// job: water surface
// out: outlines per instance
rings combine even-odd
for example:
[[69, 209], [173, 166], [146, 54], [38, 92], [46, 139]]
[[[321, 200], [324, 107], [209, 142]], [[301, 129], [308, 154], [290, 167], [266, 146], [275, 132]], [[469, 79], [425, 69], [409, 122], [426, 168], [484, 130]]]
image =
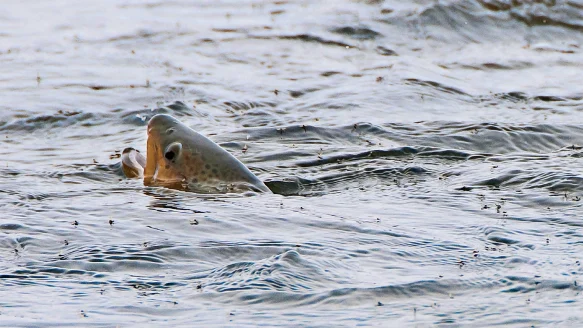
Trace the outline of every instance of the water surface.
[[[583, 324], [581, 297], [582, 222], [579, 214], [583, 193], [581, 156], [583, 94], [580, 87], [583, 7], [575, 1], [194, 1], [106, 1], [81, 3], [65, 0], [41, 3], [35, 1], [13, 2], [0, 15], [0, 215], [0, 325], [8, 327], [67, 326], [237, 326], [334, 327], [351, 326], [575, 326]], [[145, 151], [147, 120], [158, 112], [171, 114], [232, 152], [276, 193], [269, 195], [202, 195], [166, 189], [144, 187], [140, 181], [124, 179], [119, 164], [119, 152], [130, 145]]]

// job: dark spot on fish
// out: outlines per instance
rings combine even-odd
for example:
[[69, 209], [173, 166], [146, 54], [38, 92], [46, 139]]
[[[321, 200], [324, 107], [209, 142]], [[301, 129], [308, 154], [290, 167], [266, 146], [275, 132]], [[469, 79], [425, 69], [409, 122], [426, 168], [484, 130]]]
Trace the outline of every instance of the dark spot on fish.
[[193, 178], [192, 181], [192, 183], [198, 183], [198, 179], [197, 178]]
[[170, 167], [167, 163], [165, 166], [165, 169], [169, 169]]
[[212, 171], [214, 174], [218, 176], [218, 172], [216, 168], [213, 168]]
[[204, 170], [203, 170], [199, 173], [203, 176], [207, 175], [206, 174], [206, 171]]
[[209, 164], [205, 164], [205, 167], [207, 170], [210, 169], [210, 165]]

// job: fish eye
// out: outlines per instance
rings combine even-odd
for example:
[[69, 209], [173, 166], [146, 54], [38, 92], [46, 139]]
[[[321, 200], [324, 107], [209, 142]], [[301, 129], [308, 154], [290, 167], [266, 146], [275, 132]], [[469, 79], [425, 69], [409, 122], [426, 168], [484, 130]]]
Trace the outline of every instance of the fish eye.
[[168, 135], [172, 134], [175, 130], [174, 128], [169, 128], [166, 130], [166, 134]]
[[167, 151], [164, 156], [165, 156], [165, 158], [169, 160], [173, 160], [175, 156], [175, 153], [171, 150], [169, 151]]
[[174, 142], [166, 147], [164, 154], [164, 157], [168, 160], [174, 162], [180, 155], [182, 148], [182, 144], [179, 142]]

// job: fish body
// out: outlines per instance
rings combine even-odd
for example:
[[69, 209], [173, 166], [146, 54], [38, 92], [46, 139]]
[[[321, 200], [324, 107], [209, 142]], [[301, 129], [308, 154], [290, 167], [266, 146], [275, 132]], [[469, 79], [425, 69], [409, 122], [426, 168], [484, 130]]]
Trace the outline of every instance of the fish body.
[[134, 148], [126, 148], [122, 153], [122, 167], [127, 177], [143, 177], [144, 186], [162, 186], [175, 189], [206, 193], [219, 193], [249, 191], [270, 192], [269, 188], [235, 157], [227, 151], [206, 137], [198, 133], [171, 116], [164, 114], [158, 114], [151, 118], [148, 124], [147, 152], [145, 157]]

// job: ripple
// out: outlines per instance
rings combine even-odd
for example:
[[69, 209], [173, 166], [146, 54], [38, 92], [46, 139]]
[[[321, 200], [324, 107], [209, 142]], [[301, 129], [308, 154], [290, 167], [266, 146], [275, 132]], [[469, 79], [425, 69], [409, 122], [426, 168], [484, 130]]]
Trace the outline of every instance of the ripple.
[[[572, 1], [338, 1], [331, 6], [315, 2], [264, 1], [154, 2], [138, 4], [51, 2], [13, 3], [0, 20], [4, 32], [0, 55], [1, 122], [0, 191], [0, 272], [2, 323], [8, 326], [145, 326], [192, 326], [192, 317], [201, 326], [382, 326], [391, 321], [400, 326], [576, 326], [582, 317], [575, 312], [580, 292], [581, 201], [583, 197], [581, 166], [583, 130], [579, 122], [583, 105], [580, 88], [581, 6]], [[118, 156], [127, 145], [144, 150], [147, 121], [157, 113], [169, 113], [212, 139], [239, 158], [276, 193], [257, 195], [205, 195], [144, 186], [140, 180], [123, 179]]]
[[92, 113], [70, 112], [62, 112], [51, 115], [39, 115], [24, 119], [20, 119], [0, 126], [0, 131], [25, 131], [30, 132], [38, 130], [46, 130], [58, 128], [66, 128], [78, 124], [85, 126], [90, 126], [102, 124], [102, 118]]
[[282, 40], [296, 40], [309, 43], [318, 43], [324, 45], [334, 46], [348, 48], [356, 48], [355, 46], [345, 43], [339, 41], [329, 40], [322, 37], [317, 36], [308, 34], [299, 34], [297, 35], [291, 35], [279, 36], [278, 38]]
[[359, 40], [373, 40], [383, 35], [369, 28], [362, 26], [352, 27], [354, 26], [343, 26], [345, 27], [340, 27], [333, 29], [332, 28], [332, 32], [338, 34], [347, 36], [347, 37]]

